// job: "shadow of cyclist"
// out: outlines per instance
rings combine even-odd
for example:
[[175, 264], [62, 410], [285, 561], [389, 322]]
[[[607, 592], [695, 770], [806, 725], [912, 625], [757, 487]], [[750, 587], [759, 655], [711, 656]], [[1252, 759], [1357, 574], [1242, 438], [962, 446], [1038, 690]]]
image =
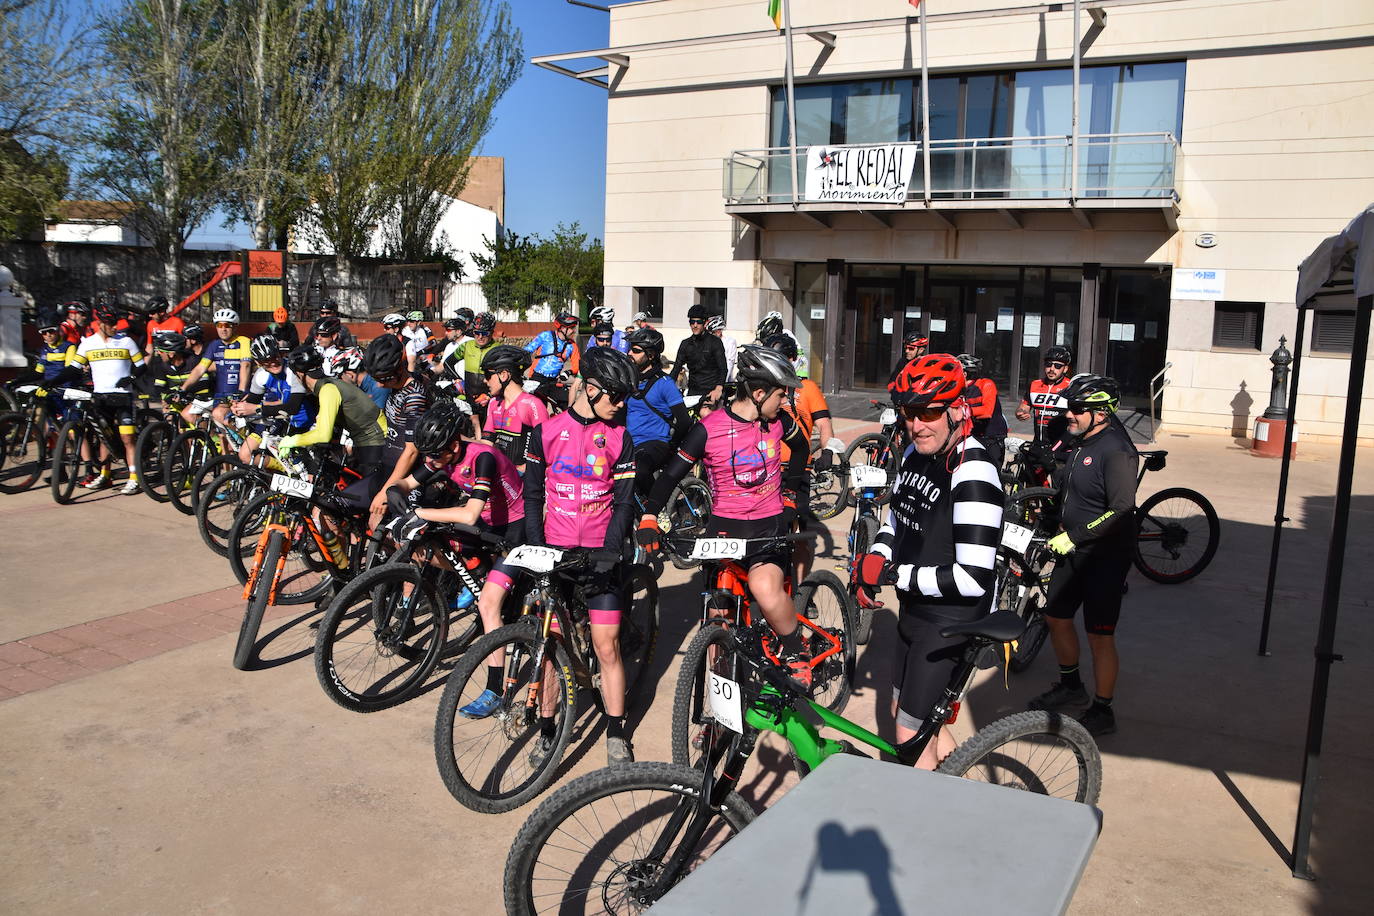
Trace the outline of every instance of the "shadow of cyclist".
[[903, 912], [896, 895], [892, 879], [893, 872], [900, 873], [893, 863], [891, 852], [876, 830], [862, 827], [849, 834], [840, 823], [827, 822], [818, 829], [816, 850], [808, 867], [805, 879], [798, 891], [798, 911], [805, 910], [818, 872], [857, 872], [867, 880], [870, 895], [873, 899], [875, 916], [900, 916]]

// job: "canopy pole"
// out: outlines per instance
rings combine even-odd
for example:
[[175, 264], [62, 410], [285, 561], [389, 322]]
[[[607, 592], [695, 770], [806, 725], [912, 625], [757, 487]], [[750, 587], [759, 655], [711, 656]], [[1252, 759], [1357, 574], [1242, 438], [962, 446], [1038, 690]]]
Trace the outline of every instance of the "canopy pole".
[[1073, 15], [1072, 100], [1070, 151], [1071, 176], [1070, 177], [1070, 202], [1076, 202], [1080, 195], [1079, 178], [1079, 123], [1081, 52], [1080, 23], [1081, 9], [1080, 0], [1074, 0]]
[[793, 209], [797, 209], [799, 201], [797, 159], [797, 129], [796, 124], [793, 45], [792, 28], [790, 18], [790, 0], [783, 0], [785, 51], [785, 83], [789, 124], [789, 158]]
[[1288, 396], [1287, 417], [1285, 428], [1271, 551], [1258, 653], [1262, 657], [1269, 657], [1268, 642], [1283, 525], [1290, 520], [1285, 514], [1286, 498], [1291, 462], [1291, 453], [1297, 414], [1297, 398], [1308, 310], [1300, 305], [1298, 309], [1297, 326], [1293, 350], [1294, 356]]
[[1374, 296], [1366, 295], [1357, 300], [1355, 334], [1350, 361], [1350, 370], [1330, 541], [1315, 655], [1314, 675], [1299, 803], [1293, 846], [1293, 876], [1300, 878], [1314, 878], [1308, 861], [1331, 665], [1343, 658], [1333, 652], [1343, 563], [1345, 558], [1356, 447]]
[[931, 169], [929, 107], [929, 78], [927, 44], [927, 17], [929, 0], [919, 12], [919, 26], [921, 62], [921, 96], [923, 179], [923, 199], [928, 207], [931, 199]]

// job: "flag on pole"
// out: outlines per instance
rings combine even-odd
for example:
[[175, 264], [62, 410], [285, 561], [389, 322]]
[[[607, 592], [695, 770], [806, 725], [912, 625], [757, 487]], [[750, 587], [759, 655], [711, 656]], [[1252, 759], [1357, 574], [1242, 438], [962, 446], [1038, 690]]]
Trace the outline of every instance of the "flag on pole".
[[777, 29], [781, 30], [783, 28], [782, 19], [782, 4], [783, 0], [768, 0], [768, 14]]
[[910, 4], [914, 9], [918, 9], [921, 2], [921, 0], [909, 0]]

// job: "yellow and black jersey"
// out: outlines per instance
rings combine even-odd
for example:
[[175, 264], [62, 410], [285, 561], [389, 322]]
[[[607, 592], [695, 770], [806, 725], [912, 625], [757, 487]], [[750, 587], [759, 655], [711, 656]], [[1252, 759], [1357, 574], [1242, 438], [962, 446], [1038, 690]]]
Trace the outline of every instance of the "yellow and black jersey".
[[108, 339], [97, 333], [80, 340], [71, 359], [71, 364], [89, 367], [95, 393], [121, 393], [117, 383], [131, 374], [133, 365], [142, 365], [143, 357], [135, 342], [123, 333]]

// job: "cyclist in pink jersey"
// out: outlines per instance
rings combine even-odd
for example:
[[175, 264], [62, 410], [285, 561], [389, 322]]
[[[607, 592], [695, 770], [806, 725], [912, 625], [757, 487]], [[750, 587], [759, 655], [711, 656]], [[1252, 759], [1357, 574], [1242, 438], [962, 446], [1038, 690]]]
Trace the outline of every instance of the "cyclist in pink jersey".
[[522, 389], [522, 375], [530, 364], [530, 354], [516, 346], [500, 345], [493, 348], [482, 358], [481, 368], [490, 398], [482, 437], [497, 448], [517, 466], [524, 464], [529, 431], [549, 418], [543, 401]]
[[[650, 491], [640, 523], [639, 542], [649, 550], [656, 550], [661, 533], [656, 520], [678, 483], [698, 460], [703, 461], [712, 493], [712, 516], [706, 529], [709, 536], [761, 539], [787, 535], [795, 518], [796, 494], [806, 490], [804, 477], [809, 445], [799, 425], [781, 409], [787, 394], [801, 385], [792, 364], [776, 351], [753, 345], [740, 348], [736, 371], [738, 383], [735, 399], [691, 428]], [[781, 641], [781, 657], [797, 681], [809, 687], [811, 673], [806, 649], [785, 584], [791, 549], [777, 542], [760, 544], [741, 560], [748, 572], [750, 594]], [[791, 451], [785, 467], [782, 456], [784, 442]]]
[[[581, 548], [592, 551], [592, 563], [583, 574], [593, 646], [600, 664], [603, 704], [607, 719], [607, 758], [611, 766], [634, 760], [625, 721], [625, 675], [619, 647], [620, 618], [624, 602], [620, 563], [635, 510], [633, 445], [627, 430], [616, 418], [635, 385], [637, 373], [629, 357], [611, 347], [596, 347], [582, 355], [581, 384], [569, 410], [540, 424], [528, 440], [524, 486], [526, 543], [566, 549]], [[529, 760], [538, 767], [553, 745], [555, 696], [545, 696], [548, 709], [541, 709], [541, 733]], [[512, 584], [512, 571], [499, 563], [488, 576], [481, 600], [499, 608]], [[493, 693], [500, 693], [499, 668], [490, 667], [489, 678]], [[474, 703], [459, 712], [474, 718], [485, 712]]]

